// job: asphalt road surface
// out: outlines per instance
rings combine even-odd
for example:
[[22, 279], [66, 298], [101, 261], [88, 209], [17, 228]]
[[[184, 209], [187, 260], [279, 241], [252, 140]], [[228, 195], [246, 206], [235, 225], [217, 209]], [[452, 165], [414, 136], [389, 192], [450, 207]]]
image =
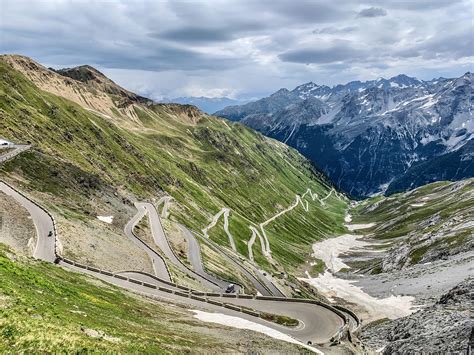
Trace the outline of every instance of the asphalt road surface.
[[27, 209], [30, 214], [36, 229], [37, 235], [37, 241], [33, 256], [36, 258], [50, 262], [54, 262], [55, 258], [55, 234], [53, 221], [47, 213], [37, 205], [26, 198], [21, 194], [5, 183], [0, 181], [0, 191], [12, 197], [25, 208]]
[[0, 163], [11, 159], [22, 152], [27, 150], [32, 146], [28, 145], [8, 145], [10, 146], [6, 146], [2, 147], [8, 149], [13, 147], [13, 150], [9, 150], [9, 151], [3, 154], [2, 155], [2, 151], [0, 148]]
[[[322, 306], [308, 303], [291, 302], [286, 300], [265, 300], [219, 297], [208, 297], [217, 301], [245, 307], [264, 312], [286, 316], [297, 320], [301, 323], [295, 327], [287, 327], [256, 317], [237, 311], [232, 310], [172, 293], [150, 288], [124, 280], [101, 274], [88, 270], [81, 269], [61, 262], [60, 264], [74, 271], [88, 274], [114, 285], [139, 293], [185, 304], [190, 309], [202, 309], [206, 311], [216, 312], [243, 318], [269, 327], [278, 330], [295, 338], [305, 343], [310, 341], [314, 344], [321, 344], [329, 342], [332, 337], [338, 334], [344, 323], [343, 319], [330, 310]], [[158, 281], [149, 280], [149, 282], [172, 290], [172, 287], [163, 284]]]
[[[201, 238], [202, 241], [221, 255], [225, 259], [230, 263], [236, 268], [238, 269], [249, 279], [260, 294], [266, 296], [272, 296], [284, 297], [285, 295], [267, 278], [255, 267], [251, 264], [242, 260], [236, 260], [232, 257], [221, 247], [206, 238]], [[252, 272], [249, 271], [251, 268]]]
[[[222, 291], [228, 285], [221, 285], [206, 277], [195, 272], [184, 265], [177, 257], [172, 250], [166, 238], [166, 236], [162, 226], [160, 218], [153, 204], [142, 202], [135, 203], [136, 208], [144, 214], [147, 214], [149, 219], [151, 232], [155, 243], [169, 261], [181, 271], [189, 276], [190, 278], [195, 279], [201, 283], [205, 288], [216, 291]], [[129, 236], [130, 230], [124, 230]]]
[[198, 242], [194, 236], [187, 228], [182, 225], [178, 224], [179, 228], [182, 230], [185, 237], [188, 243], [188, 250], [189, 260], [195, 272], [205, 278], [212, 281], [221, 287], [221, 289], [225, 289], [229, 284], [229, 282], [219, 279], [213, 275], [207, 273], [204, 269], [201, 257], [201, 251], [200, 246]]
[[124, 229], [125, 234], [136, 244], [143, 250], [147, 253], [151, 260], [153, 265], [154, 271], [156, 276], [162, 279], [167, 281], [171, 281], [170, 275], [164, 260], [155, 250], [151, 248], [133, 233], [133, 229], [146, 214], [146, 210], [137, 206], [137, 212], [135, 216], [127, 223]]
[[[339, 332], [344, 323], [343, 318], [326, 307], [309, 303], [292, 302], [290, 299], [270, 300], [218, 297], [209, 297], [226, 303], [246, 307], [260, 311], [282, 315], [299, 320], [299, 326], [292, 328], [282, 326], [250, 315], [198, 300], [191, 299], [185, 296], [154, 289], [89, 270], [76, 267], [61, 261], [60, 264], [71, 270], [88, 274], [107, 282], [135, 292], [183, 303], [191, 309], [197, 308], [235, 316], [253, 321], [281, 331], [306, 343], [310, 340], [313, 344], [326, 343]], [[49, 214], [4, 182], [0, 182], [0, 190], [13, 198], [29, 211], [36, 228], [37, 234], [37, 243], [34, 253], [36, 258], [50, 262], [54, 262], [56, 258], [54, 222]], [[133, 235], [132, 231], [135, 224], [148, 213], [154, 240], [169, 260], [179, 268], [184, 268], [186, 273], [191, 273], [196, 278], [202, 278], [198, 280], [218, 288], [215, 284], [185, 267], [176, 257], [169, 246], [158, 215], [153, 205], [145, 203], [137, 203], [138, 212], [125, 228], [125, 233], [144, 248], [150, 248]], [[159, 275], [165, 280], [169, 277], [164, 261], [160, 258], [154, 258], [154, 266], [164, 273]], [[162, 282], [143, 274], [144, 281], [167, 288], [172, 287]], [[194, 263], [200, 260], [199, 252], [194, 245]], [[139, 273], [130, 271], [129, 277], [136, 277]], [[238, 263], [229, 258], [234, 264]]]
[[[0, 191], [12, 197], [25, 208], [27, 209], [30, 214], [36, 229], [37, 235], [37, 241], [33, 255], [36, 258], [50, 262], [54, 262], [56, 257], [55, 252], [55, 231], [53, 221], [46, 211], [41, 208], [36, 204], [32, 202], [12, 187], [3, 182], [0, 181]], [[0, 149], [0, 163], [4, 162], [13, 158], [22, 152], [27, 150], [31, 147], [28, 145], [11, 145], [7, 148], [14, 148], [3, 155]]]

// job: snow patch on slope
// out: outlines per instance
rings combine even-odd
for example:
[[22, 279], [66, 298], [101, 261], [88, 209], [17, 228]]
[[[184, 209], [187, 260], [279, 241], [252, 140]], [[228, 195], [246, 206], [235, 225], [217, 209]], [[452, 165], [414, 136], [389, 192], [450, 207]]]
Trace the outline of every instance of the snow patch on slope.
[[320, 292], [324, 294], [331, 302], [335, 302], [335, 298], [342, 298], [361, 306], [367, 311], [368, 317], [368, 321], [384, 318], [394, 319], [406, 316], [414, 312], [413, 305], [414, 297], [410, 296], [392, 296], [385, 298], [377, 298], [370, 295], [363, 291], [363, 289], [353, 284], [355, 281], [347, 280], [338, 278], [328, 271], [321, 275], [316, 278], [301, 278], [299, 279], [315, 287]]
[[232, 327], [240, 329], [246, 329], [255, 331], [266, 335], [276, 339], [295, 344], [302, 346], [311, 351], [318, 354], [324, 354], [324, 353], [297, 340], [281, 332], [269, 327], [238, 317], [227, 315], [220, 313], [216, 313], [206, 312], [198, 310], [190, 310], [195, 313], [194, 317], [204, 322], [208, 322], [220, 324], [226, 326]]
[[114, 223], [113, 222], [114, 216], [97, 216], [97, 220], [98, 219], [103, 222], [110, 224]]
[[12, 143], [8, 141], [1, 139], [0, 140], [0, 146], [5, 145], [12, 145]]
[[344, 235], [334, 238], [327, 239], [317, 243], [313, 244], [313, 257], [322, 260], [325, 264], [327, 268], [334, 272], [337, 272], [344, 268], [349, 268], [349, 266], [345, 264], [340, 257], [338, 256], [356, 248], [361, 248], [369, 245], [369, 243], [360, 240], [358, 239], [364, 236], [359, 235], [345, 234]]

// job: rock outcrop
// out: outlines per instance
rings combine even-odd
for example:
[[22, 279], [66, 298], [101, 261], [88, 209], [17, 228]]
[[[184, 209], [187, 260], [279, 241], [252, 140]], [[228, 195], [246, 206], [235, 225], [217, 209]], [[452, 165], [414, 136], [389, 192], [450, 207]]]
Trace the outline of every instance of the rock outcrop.
[[375, 350], [383, 348], [383, 354], [471, 354], [468, 349], [473, 343], [473, 323], [471, 316], [474, 293], [474, 279], [470, 278], [455, 287], [445, 294], [433, 305], [400, 319], [369, 325], [362, 329], [361, 340]]

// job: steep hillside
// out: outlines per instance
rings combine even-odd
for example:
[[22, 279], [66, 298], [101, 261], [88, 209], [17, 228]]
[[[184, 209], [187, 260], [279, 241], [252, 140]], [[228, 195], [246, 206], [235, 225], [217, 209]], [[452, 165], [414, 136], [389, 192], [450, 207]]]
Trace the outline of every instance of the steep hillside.
[[0, 347], [0, 352], [33, 352], [56, 353], [64, 351], [78, 353], [98, 352], [105, 353], [186, 353], [194, 352], [220, 354], [230, 352], [244, 353], [251, 348], [266, 352], [294, 352], [299, 350], [296, 346], [265, 337], [252, 332], [220, 327], [213, 327], [208, 324], [197, 321], [185, 307], [162, 301], [159, 302], [132, 294], [85, 276], [67, 271], [52, 265], [16, 255], [0, 244]]
[[440, 180], [456, 180], [461, 177], [466, 176], [472, 176], [472, 172], [474, 163], [474, 140], [471, 139], [458, 149], [442, 154], [431, 159], [415, 163], [401, 176], [393, 180], [387, 188], [386, 194], [403, 191], [432, 182]]
[[[387, 313], [392, 320], [411, 313], [415, 299], [426, 306], [450, 287], [463, 281], [472, 262], [473, 230], [473, 178], [455, 182], [438, 182], [407, 192], [350, 203], [312, 164], [295, 150], [237, 123], [207, 115], [190, 105], [157, 104], [122, 89], [93, 68], [85, 66], [57, 71], [49, 70], [25, 57], [4, 56], [0, 63], [0, 138], [8, 141], [30, 143], [32, 147], [0, 165], [0, 178], [13, 185], [51, 212], [57, 224], [57, 249], [61, 255], [78, 262], [114, 272], [156, 272], [156, 260], [180, 258], [187, 267], [222, 278], [225, 289], [230, 281], [242, 284], [247, 294], [261, 292], [252, 279], [261, 276], [267, 291], [276, 285], [288, 295], [308, 296], [344, 304], [343, 300], [365, 320], [378, 319]], [[86, 278], [66, 273], [60, 268], [37, 263], [1, 250], [0, 258], [3, 268], [0, 303], [20, 305], [6, 308], [5, 332], [0, 333], [8, 343], [28, 352], [30, 346], [47, 351], [62, 349], [57, 343], [77, 339], [72, 346], [93, 347], [98, 336], [104, 351], [142, 351], [160, 349], [183, 352], [192, 347], [199, 324], [190, 321], [188, 312], [139, 300], [135, 309], [130, 297], [114, 289], [92, 286]], [[0, 239], [22, 254], [30, 255], [35, 236], [27, 214], [11, 198], [1, 193], [0, 217], [10, 225], [0, 230]], [[314, 86], [291, 96], [303, 96], [320, 89], [320, 94], [303, 99], [303, 112], [290, 105], [283, 109], [303, 120], [312, 115], [325, 114], [327, 89]], [[130, 228], [160, 256], [152, 259], [124, 229], [139, 208], [138, 201], [151, 203], [151, 208], [140, 210], [151, 217]], [[228, 348], [215, 338], [213, 330], [204, 329], [210, 348], [202, 351], [221, 352], [230, 349], [254, 349], [253, 338], [228, 340]], [[180, 285], [208, 290], [207, 286], [172, 263], [167, 263], [172, 281]], [[25, 319], [40, 319], [48, 323], [47, 338], [55, 341], [30, 344], [26, 334], [40, 330], [36, 322], [29, 327]], [[151, 213], [160, 213], [168, 249], [154, 246]], [[457, 153], [469, 157], [470, 132], [466, 130], [461, 136], [462, 147], [446, 154]], [[21, 293], [31, 288], [48, 295], [47, 303], [57, 303], [53, 311], [29, 292]], [[109, 316], [123, 313], [128, 326], [126, 333], [120, 322], [112, 323]], [[193, 239], [201, 253], [198, 268], [190, 252]], [[270, 99], [259, 103], [265, 109], [279, 110]], [[188, 238], [178, 223], [187, 226], [198, 238]], [[68, 325], [65, 333], [56, 332], [58, 319]], [[40, 309], [41, 313], [24, 311], [26, 302]], [[263, 341], [262, 350], [279, 351], [281, 345], [269, 346]], [[155, 320], [162, 316], [172, 325], [164, 331], [162, 323]], [[136, 334], [142, 331], [138, 323], [147, 325], [139, 345]], [[399, 77], [400, 86], [419, 85]], [[411, 321], [404, 318], [395, 327], [406, 328]], [[75, 303], [81, 313], [69, 312]], [[338, 88], [343, 96], [352, 88]], [[286, 97], [288, 93], [283, 90], [274, 95]], [[353, 83], [354, 88], [360, 89], [363, 83]], [[340, 318], [336, 317], [335, 329], [339, 328]], [[78, 329], [84, 313], [88, 316]], [[151, 331], [158, 339], [150, 339]]]
[[411, 265], [428, 263], [464, 252], [472, 251], [474, 247], [474, 224], [472, 220], [474, 213], [474, 179], [469, 179], [454, 183], [444, 182], [439, 182], [427, 185], [407, 193], [393, 195], [387, 198], [377, 198], [365, 201], [352, 210], [354, 223], [375, 223], [373, 227], [364, 230], [364, 233], [369, 233], [377, 240], [383, 243], [387, 250], [384, 254], [371, 258], [370, 262], [378, 272], [388, 272], [409, 267]]
[[[343, 212], [347, 202], [343, 196], [332, 192], [332, 186], [296, 151], [276, 141], [266, 138], [242, 125], [207, 116], [193, 107], [169, 104], [154, 104], [138, 99], [125, 108], [118, 108], [108, 81], [102, 78], [97, 85], [94, 78], [100, 75], [88, 67], [62, 71], [63, 76], [22, 57], [6, 56], [0, 63], [0, 136], [16, 142], [32, 142], [34, 149], [1, 166], [2, 177], [28, 192], [52, 212], [58, 221], [60, 246], [67, 256], [113, 270], [131, 269], [149, 271], [145, 255], [122, 234], [123, 226], [135, 212], [133, 201], [156, 201], [165, 193], [173, 197], [169, 217], [198, 232], [205, 228], [222, 208], [230, 208], [229, 230], [235, 240], [236, 253], [248, 258], [248, 241], [252, 235], [251, 229], [286, 209], [285, 219], [277, 218], [268, 225], [266, 234], [271, 248], [271, 257], [263, 254], [258, 239], [252, 249], [255, 261], [270, 271], [294, 268], [304, 261], [313, 241], [342, 230]], [[223, 229], [221, 220], [208, 231], [208, 237], [230, 250], [229, 239]], [[96, 219], [97, 215], [114, 216], [113, 224], [107, 224]], [[302, 202], [294, 206], [297, 194], [301, 195], [311, 188], [311, 194], [305, 193]], [[213, 261], [224, 264], [217, 254]], [[313, 192], [321, 199], [328, 197], [320, 204]]]
[[352, 82], [331, 87], [308, 83], [291, 90], [281, 89], [269, 97], [240, 106], [230, 106], [214, 114], [243, 123], [294, 147], [324, 170], [341, 189], [355, 196], [363, 197], [382, 191], [391, 193], [412, 188], [440, 180], [457, 180], [474, 176], [472, 139], [474, 132], [474, 120], [472, 110], [473, 73], [467, 73], [459, 78], [422, 81], [402, 75], [391, 78], [364, 82]]
[[118, 121], [123, 125], [139, 121], [135, 108], [138, 103], [147, 104], [149, 101], [120, 87], [97, 70], [89, 66], [83, 66], [75, 68], [69, 68], [56, 71], [46, 68], [38, 63], [27, 57], [18, 55], [1, 55], [0, 60], [8, 64], [13, 68], [24, 74], [30, 81], [39, 88], [45, 91], [62, 97], [72, 101], [91, 111], [99, 112], [111, 120]]

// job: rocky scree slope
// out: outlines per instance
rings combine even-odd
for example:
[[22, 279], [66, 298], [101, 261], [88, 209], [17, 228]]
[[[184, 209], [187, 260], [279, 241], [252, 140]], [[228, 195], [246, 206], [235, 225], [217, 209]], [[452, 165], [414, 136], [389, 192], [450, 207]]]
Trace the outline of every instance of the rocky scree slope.
[[383, 348], [383, 354], [406, 353], [470, 354], [468, 349], [472, 344], [472, 335], [473, 323], [470, 315], [474, 293], [474, 279], [470, 278], [452, 289], [441, 297], [435, 304], [406, 317], [391, 321], [387, 321], [380, 324], [373, 324], [366, 327], [362, 330], [361, 339], [375, 349]]
[[404, 75], [364, 82], [356, 81], [332, 87], [310, 83], [299, 86], [293, 90], [281, 89], [267, 98], [239, 106], [231, 106], [219, 111], [215, 115], [243, 123], [294, 147], [318, 165], [343, 190], [357, 197], [364, 197], [380, 191], [390, 193], [406, 190], [439, 180], [457, 180], [474, 176], [473, 154], [474, 116], [472, 108], [473, 73], [467, 73], [461, 77], [452, 79], [441, 78], [429, 81], [421, 81]]
[[[136, 265], [123, 265], [122, 261], [136, 260], [137, 249], [122, 233], [123, 225], [135, 214], [134, 201], [153, 201], [163, 194], [172, 195], [174, 202], [170, 210], [170, 218], [185, 225], [193, 231], [199, 231], [210, 223], [212, 217], [224, 207], [230, 208], [229, 229], [235, 239], [238, 254], [247, 256], [247, 241], [251, 236], [250, 225], [256, 226], [292, 204], [296, 194], [301, 194], [309, 188], [321, 197], [328, 195], [332, 188], [327, 179], [296, 151], [276, 141], [265, 137], [242, 125], [211, 117], [190, 106], [151, 103], [122, 92], [119, 105], [116, 99], [117, 91], [110, 89], [111, 83], [89, 68], [61, 71], [65, 76], [45, 68], [26, 57], [3, 56], [0, 61], [0, 136], [12, 141], [33, 143], [34, 149], [1, 166], [1, 177], [17, 186], [45, 205], [58, 220], [60, 240], [64, 253], [75, 260], [112, 270], [128, 267], [140, 270]], [[308, 212], [300, 207], [294, 208], [287, 220], [275, 221], [267, 234], [273, 250], [273, 264], [263, 257], [259, 247], [254, 248], [255, 261], [270, 271], [290, 269], [303, 262], [314, 240], [342, 231], [343, 212], [348, 201], [331, 193], [324, 206], [312, 200]], [[208, 232], [212, 240], [228, 248], [228, 239], [220, 224]], [[114, 223], [110, 225], [97, 221], [96, 215], [115, 215]], [[214, 254], [214, 263], [226, 263]], [[239, 281], [240, 275], [225, 275]]]

